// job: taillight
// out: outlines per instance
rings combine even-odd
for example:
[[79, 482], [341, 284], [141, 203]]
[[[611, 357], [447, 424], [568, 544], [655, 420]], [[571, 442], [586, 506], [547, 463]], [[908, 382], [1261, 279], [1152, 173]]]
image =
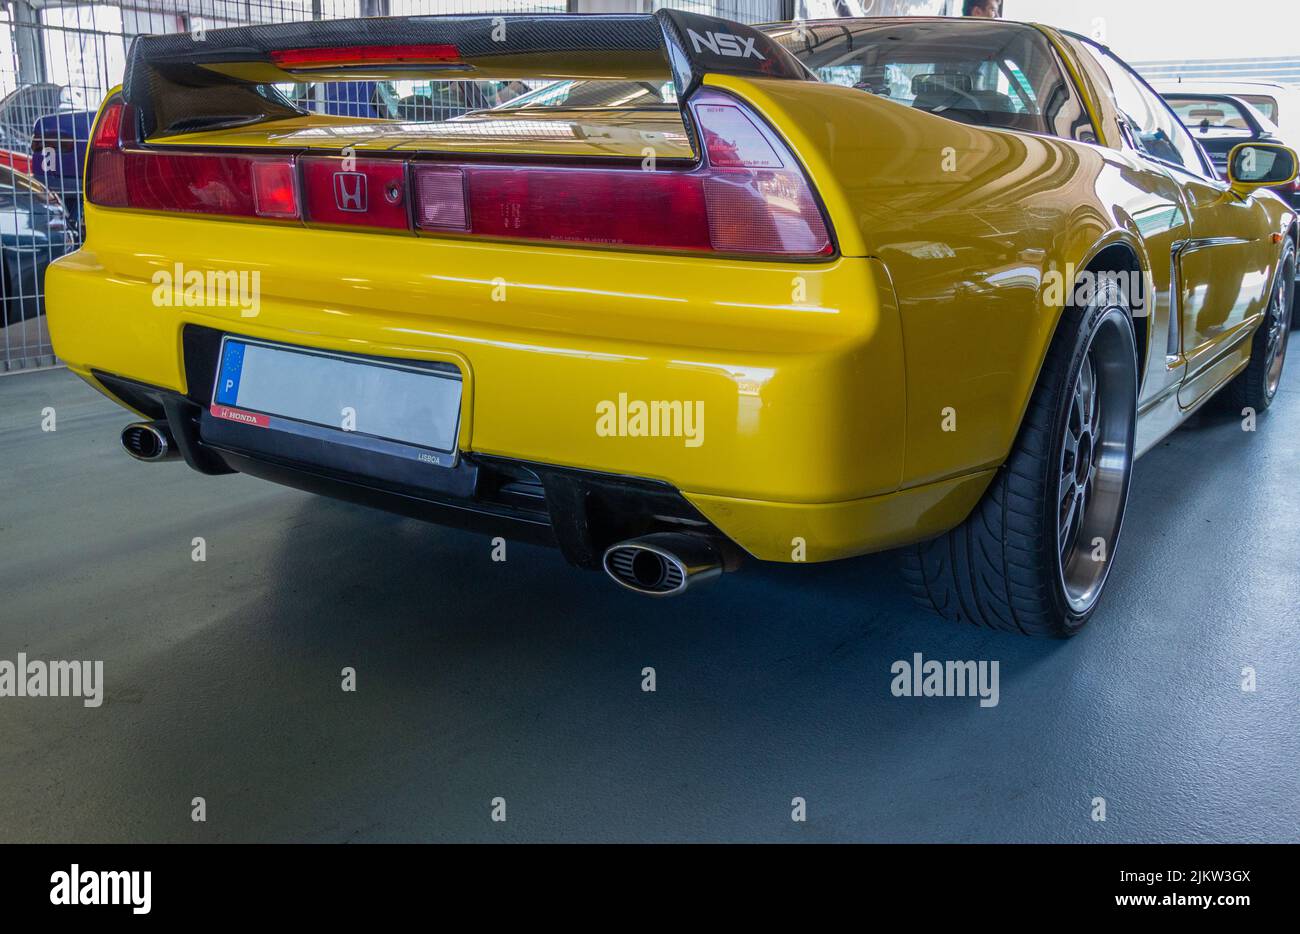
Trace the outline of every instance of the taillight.
[[701, 177], [692, 173], [648, 172], [632, 169], [546, 168], [534, 166], [485, 166], [472, 164], [456, 167], [463, 175], [463, 187], [458, 189], [443, 166], [417, 166], [413, 168], [416, 225], [429, 231], [452, 230], [485, 237], [680, 250], [707, 250], [711, 248]]
[[412, 170], [415, 225], [421, 230], [458, 232], [487, 237], [686, 251], [704, 251], [789, 257], [829, 256], [835, 251], [817, 201], [793, 154], [766, 125], [739, 102], [716, 92], [705, 92], [691, 103], [705, 150], [702, 167], [690, 171], [466, 165], [416, 164]]
[[88, 200], [99, 206], [276, 219], [300, 219], [295, 156], [233, 154], [229, 155], [135, 149], [134, 110], [115, 100], [104, 109], [92, 138], [87, 193]]
[[705, 182], [711, 240], [715, 251], [785, 255], [828, 255], [834, 250], [817, 202], [800, 166], [784, 143], [759, 119], [734, 100], [716, 92], [705, 92], [691, 102], [712, 172]]
[[293, 158], [268, 160], [258, 159], [252, 163], [253, 187], [255, 210], [259, 216], [292, 219], [300, 218], [297, 177]]
[[146, 151], [116, 151], [94, 154], [87, 194], [91, 202], [103, 206], [246, 217], [297, 219], [299, 215], [294, 178], [294, 157], [268, 157], [237, 155], [177, 154]]
[[125, 106], [120, 99], [114, 99], [103, 108], [91, 138], [86, 186], [86, 198], [93, 203], [106, 206], [128, 207], [126, 188], [126, 161], [121, 150], [121, 136], [122, 118]]
[[92, 148], [96, 150], [108, 150], [118, 148], [125, 105], [119, 100], [115, 100], [106, 106], [100, 116], [91, 144]]
[[697, 168], [620, 168], [515, 164], [408, 162], [399, 158], [200, 153], [165, 146], [144, 148], [137, 143], [134, 110], [115, 100], [105, 108], [92, 136], [87, 198], [100, 206], [299, 221], [326, 226], [574, 244], [688, 252], [711, 252], [779, 258], [825, 258], [835, 250], [815, 195], [790, 149], [761, 119], [736, 99], [708, 90], [690, 102], [704, 152]]

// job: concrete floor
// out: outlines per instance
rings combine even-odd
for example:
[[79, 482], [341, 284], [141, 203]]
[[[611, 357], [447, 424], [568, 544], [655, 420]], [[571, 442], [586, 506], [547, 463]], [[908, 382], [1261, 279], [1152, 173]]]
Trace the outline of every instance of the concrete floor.
[[[1085, 634], [1064, 644], [987, 633], [934, 620], [911, 608], [885, 557], [808, 567], [754, 567], [672, 603], [642, 599], [565, 565], [556, 552], [512, 544], [505, 564], [491, 562], [488, 540], [286, 490], [247, 477], [205, 478], [178, 464], [147, 466], [129, 461], [115, 438], [127, 416], [63, 370], [0, 377], [0, 658], [104, 659], [107, 701], [94, 710], [73, 699], [0, 698], [0, 841], [728, 840], [1019, 841], [1300, 841], [1300, 377], [1295, 372], [1254, 435], [1226, 416], [1201, 416], [1139, 462], [1122, 549], [1101, 611]], [[966, 698], [899, 699], [890, 695], [890, 664], [919, 652], [929, 658], [999, 660], [1002, 702], [989, 710]], [[791, 797], [807, 799], [807, 823], [790, 821]], [[342, 667], [357, 668], [358, 691], [340, 691]], [[207, 823], [190, 821], [192, 797], [206, 797]], [[656, 668], [658, 692], [640, 691], [642, 667]], [[56, 408], [57, 432], [40, 431], [42, 407]], [[1256, 693], [1239, 689], [1244, 666], [1259, 673]], [[491, 800], [506, 798], [506, 823], [490, 821]], [[191, 561], [193, 537], [207, 539], [207, 562]], [[1091, 821], [1093, 797], [1107, 799], [1107, 821]]]

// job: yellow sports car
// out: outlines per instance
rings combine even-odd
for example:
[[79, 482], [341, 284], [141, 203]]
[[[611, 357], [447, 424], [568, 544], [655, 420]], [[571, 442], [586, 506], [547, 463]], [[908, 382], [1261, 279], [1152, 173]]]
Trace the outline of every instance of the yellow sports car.
[[[1255, 142], [1233, 151], [1227, 182], [1147, 83], [1102, 46], [1048, 27], [973, 19], [865, 19], [755, 27], [664, 9], [652, 15], [424, 17], [315, 22], [141, 38], [131, 48], [124, 84], [100, 109], [86, 165], [85, 246], [51, 265], [46, 282], [54, 349], [79, 376], [145, 418], [122, 432], [125, 448], [140, 460], [179, 458], [208, 475], [237, 471], [451, 525], [558, 546], [568, 560], [645, 594], [675, 594], [753, 559], [800, 563], [900, 548], [908, 588], [944, 616], [1026, 634], [1071, 635], [1092, 615], [1116, 554], [1134, 460], [1220, 390], [1252, 419], [1275, 399], [1290, 329], [1298, 218], [1269, 188], [1296, 176], [1295, 152]], [[304, 112], [291, 85], [399, 80], [432, 81], [515, 80], [517, 99], [446, 121], [373, 120]]]

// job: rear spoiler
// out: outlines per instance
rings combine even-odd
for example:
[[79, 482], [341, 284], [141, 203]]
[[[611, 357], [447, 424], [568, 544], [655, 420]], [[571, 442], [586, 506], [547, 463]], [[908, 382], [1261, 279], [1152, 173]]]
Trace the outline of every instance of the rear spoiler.
[[797, 59], [765, 33], [730, 20], [662, 8], [654, 14], [616, 15], [568, 15], [428, 16], [348, 19], [239, 27], [202, 33], [139, 37], [130, 46], [122, 97], [138, 111], [144, 137], [156, 137], [303, 115], [271, 84], [401, 77], [468, 79], [535, 78], [672, 79], [683, 104], [708, 73], [815, 81]]

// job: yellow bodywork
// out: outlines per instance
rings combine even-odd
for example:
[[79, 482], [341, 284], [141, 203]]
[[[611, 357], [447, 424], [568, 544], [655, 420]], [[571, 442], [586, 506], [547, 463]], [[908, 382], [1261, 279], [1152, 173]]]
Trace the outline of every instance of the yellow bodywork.
[[[929, 538], [959, 524], [977, 503], [1012, 444], [1061, 310], [1048, 291], [1049, 274], [1078, 269], [1108, 244], [1128, 244], [1157, 287], [1148, 320], [1162, 371], [1169, 317], [1169, 245], [1181, 236], [1176, 186], [1165, 177], [1145, 177], [1119, 149], [962, 125], [848, 88], [814, 83], [709, 75], [705, 83], [743, 98], [778, 130], [801, 157], [836, 234], [838, 257], [811, 263], [757, 261], [364, 232], [85, 207], [86, 245], [51, 264], [45, 285], [55, 352], [92, 384], [92, 368], [184, 393], [181, 330], [186, 323], [302, 346], [390, 357], [454, 362], [464, 375], [461, 450], [668, 482], [735, 543], [758, 558], [777, 561], [834, 559]], [[155, 305], [153, 275], [178, 263], [193, 271], [246, 269], [260, 272], [260, 303], [253, 317], [236, 307], [178, 308]], [[697, 447], [673, 437], [602, 437], [596, 430], [598, 405], [624, 394], [630, 399], [703, 402], [704, 435]], [[392, 147], [355, 131], [355, 121], [320, 116], [207, 136], [204, 144], [307, 144]], [[1238, 303], [1236, 325], [1253, 327], [1262, 312], [1266, 283]], [[1268, 271], [1276, 265], [1277, 247], [1265, 238], [1241, 257]], [[1276, 199], [1271, 198], [1268, 232], [1285, 232], [1292, 217]], [[1168, 390], [1158, 379], [1144, 383], [1144, 396]], [[470, 150], [482, 142], [462, 134], [455, 145]], [[664, 137], [674, 155], [689, 143]]]

